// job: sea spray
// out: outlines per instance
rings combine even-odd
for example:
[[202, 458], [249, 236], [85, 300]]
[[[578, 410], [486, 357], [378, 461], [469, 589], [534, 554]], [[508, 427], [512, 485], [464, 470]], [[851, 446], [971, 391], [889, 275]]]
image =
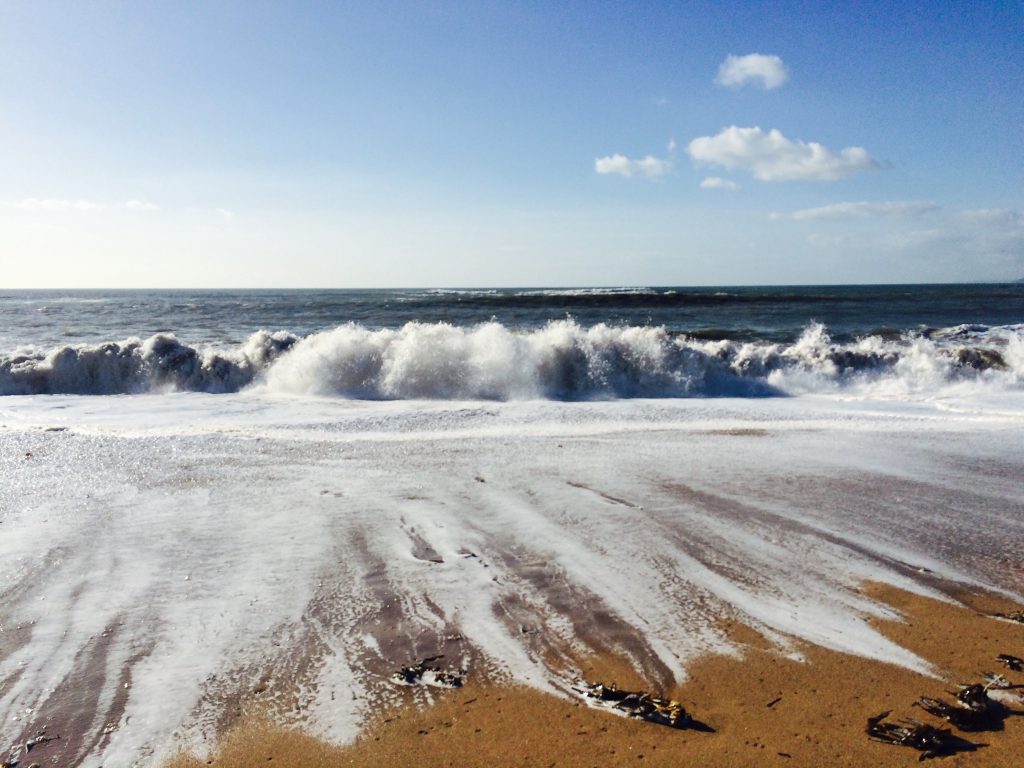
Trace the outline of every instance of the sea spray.
[[255, 386], [274, 392], [366, 399], [574, 400], [649, 397], [740, 397], [844, 392], [859, 395], [937, 395], [950, 386], [976, 386], [996, 390], [1019, 389], [1024, 381], [1024, 326], [963, 326], [894, 336], [868, 335], [849, 341], [833, 341], [825, 325], [812, 322], [794, 342], [707, 340], [669, 331], [663, 327], [598, 324], [587, 327], [565, 318], [531, 330], [517, 330], [494, 321], [468, 326], [413, 321], [395, 329], [371, 329], [353, 322], [300, 338], [288, 332], [259, 331], [235, 346], [190, 345], [170, 334], [90, 345], [84, 344], [0, 356], [0, 394], [124, 394], [173, 391], [228, 393]]

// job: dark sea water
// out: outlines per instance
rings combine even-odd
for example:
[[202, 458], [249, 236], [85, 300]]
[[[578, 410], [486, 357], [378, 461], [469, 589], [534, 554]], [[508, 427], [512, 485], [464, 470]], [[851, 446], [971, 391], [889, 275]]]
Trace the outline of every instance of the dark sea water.
[[703, 338], [794, 341], [811, 322], [822, 322], [836, 340], [849, 340], [858, 335], [887, 334], [968, 324], [1005, 325], [1024, 323], [1024, 284], [970, 284], [966, 285], [799, 286], [764, 287], [404, 290], [9, 291], [0, 293], [0, 335], [7, 349], [22, 344], [51, 345], [74, 340], [96, 342], [169, 332], [190, 343], [238, 342], [260, 329], [306, 335], [351, 322], [373, 329], [397, 328], [411, 321], [469, 326], [493, 320], [513, 329], [536, 329], [551, 321], [573, 317], [582, 327], [601, 323], [659, 327]]
[[[491, 378], [506, 376], [504, 368], [527, 366], [538, 385], [520, 383], [528, 394], [550, 397], [766, 393], [779, 388], [768, 380], [773, 371], [811, 367], [835, 381], [860, 373], [893, 369], [918, 339], [929, 340], [960, 369], [953, 378], [980, 370], [1021, 372], [1016, 357], [1024, 326], [1024, 284], [605, 288], [558, 289], [46, 291], [0, 291], [0, 394], [137, 392], [161, 388], [233, 391], [262, 379], [281, 354], [299, 347], [335, 361], [312, 390], [357, 397], [455, 396], [514, 397], [516, 392], [467, 380], [487, 367]], [[437, 388], [439, 371], [411, 370], [416, 382], [396, 383], [394, 372], [419, 355], [447, 366], [447, 383]], [[710, 390], [705, 379], [718, 360], [724, 363]]]

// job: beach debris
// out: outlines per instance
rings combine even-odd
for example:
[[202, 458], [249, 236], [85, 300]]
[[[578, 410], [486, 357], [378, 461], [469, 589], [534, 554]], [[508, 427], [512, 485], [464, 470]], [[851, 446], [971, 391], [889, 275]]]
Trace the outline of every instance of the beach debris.
[[1024, 671], [1024, 659], [1008, 654], [998, 654], [995, 659], [1001, 663], [1009, 669], [1013, 671]]
[[574, 688], [578, 693], [609, 708], [620, 711], [627, 716], [676, 728], [692, 727], [698, 724], [678, 701], [654, 697], [646, 692], [620, 690], [614, 684], [607, 686], [600, 683], [591, 684], [584, 681], [581, 688]]
[[1001, 675], [992, 673], [983, 673], [982, 676], [986, 683], [985, 688], [988, 690], [993, 690], [1008, 689], [1014, 687], [1008, 679]]
[[987, 694], [987, 689], [981, 684], [976, 683], [967, 685], [959, 685], [957, 693], [948, 692], [956, 697], [958, 704], [963, 707], [976, 712], [983, 712], [987, 710], [992, 703]]
[[894, 745], [910, 747], [922, 752], [919, 761], [963, 751], [974, 751], [978, 745], [954, 735], [950, 729], [938, 728], [910, 719], [904, 720], [897, 723], [883, 721], [891, 712], [886, 711], [867, 719], [866, 733], [872, 740]]
[[999, 728], [1006, 711], [1003, 705], [989, 697], [988, 690], [993, 683], [986, 685], [976, 683], [958, 686], [957, 693], [949, 692], [956, 697], [953, 705], [945, 701], [922, 696], [915, 704], [931, 714], [945, 720], [961, 730], [966, 731], [992, 730]]
[[946, 721], [962, 731], [978, 731], [991, 729], [994, 724], [993, 720], [989, 717], [987, 712], [980, 712], [966, 707], [954, 705], [942, 700], [922, 696], [914, 705], [937, 717]]
[[1020, 611], [1016, 611], [1003, 613], [994, 613], [989, 615], [993, 618], [1011, 622], [1024, 624], [1024, 610]]
[[446, 688], [454, 688], [463, 687], [465, 672], [455, 673], [445, 671], [436, 666], [431, 666], [432, 662], [442, 659], [445, 655], [438, 655], [419, 660], [415, 664], [404, 667], [393, 673], [392, 678], [397, 684], [410, 686], [419, 685]]

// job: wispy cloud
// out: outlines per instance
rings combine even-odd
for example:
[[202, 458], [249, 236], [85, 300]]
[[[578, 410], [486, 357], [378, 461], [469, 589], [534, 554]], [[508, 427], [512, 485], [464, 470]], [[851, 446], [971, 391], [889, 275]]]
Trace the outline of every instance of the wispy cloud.
[[773, 89], [782, 85], [788, 79], [788, 71], [780, 57], [773, 55], [765, 55], [754, 53], [742, 56], [730, 55], [720, 64], [715, 82], [720, 85], [739, 88], [748, 83], [759, 83], [764, 89]]
[[735, 191], [739, 189], [740, 185], [733, 181], [719, 177], [707, 177], [701, 181], [699, 185], [701, 189], [719, 189]]
[[835, 152], [818, 143], [788, 140], [777, 128], [766, 132], [758, 127], [742, 128], [731, 125], [716, 135], [695, 138], [688, 144], [688, 153], [697, 161], [726, 168], [747, 170], [762, 181], [808, 180], [821, 181], [837, 180], [858, 172], [877, 168], [878, 164], [862, 147], [851, 147]]
[[619, 175], [627, 177], [640, 176], [650, 179], [660, 177], [669, 171], [671, 167], [671, 160], [663, 159], [648, 155], [638, 160], [629, 158], [620, 154], [616, 154], [595, 159], [595, 170], [598, 174], [607, 175]]
[[940, 206], [931, 201], [902, 201], [862, 202], [842, 202], [794, 211], [788, 214], [773, 214], [772, 218], [787, 218], [800, 221], [805, 220], [839, 220], [880, 217], [891, 218], [913, 218], [929, 212], [938, 210]]

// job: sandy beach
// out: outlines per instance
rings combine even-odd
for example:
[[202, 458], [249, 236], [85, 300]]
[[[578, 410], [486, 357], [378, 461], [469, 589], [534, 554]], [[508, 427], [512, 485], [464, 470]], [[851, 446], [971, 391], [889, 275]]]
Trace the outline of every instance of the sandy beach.
[[[683, 756], [706, 765], [862, 765], [917, 760], [913, 750], [868, 741], [866, 719], [884, 712], [940, 723], [912, 704], [999, 670], [996, 654], [1024, 655], [1024, 627], [985, 616], [1020, 602], [1019, 430], [1013, 420], [906, 405], [799, 399], [492, 404], [299, 401], [247, 395], [165, 398], [17, 400], [4, 440], [9, 470], [3, 490], [16, 514], [3, 518], [4, 574], [19, 587], [2, 595], [0, 694], [8, 762], [111, 768], [206, 764], [293, 764], [612, 765], [641, 760], [676, 766]], [[678, 700], [703, 729], [675, 729], [592, 708], [574, 689], [589, 681]], [[999, 766], [1020, 750], [1018, 717], [1012, 715], [999, 730], [971, 736], [986, 747], [951, 760]], [[395, 685], [393, 672], [436, 655], [439, 669], [466, 677], [461, 689]]]
[[[539, 766], [819, 766], [910, 765], [922, 754], [913, 749], [874, 742], [865, 735], [866, 719], [889, 709], [888, 721], [912, 718], [941, 728], [949, 725], [913, 705], [920, 696], [950, 699], [955, 686], [980, 680], [980, 672], [1002, 672], [1016, 687], [1002, 693], [1009, 707], [996, 729], [973, 733], [954, 731], [979, 747], [943, 758], [942, 766], [1007, 766], [1024, 756], [1024, 674], [1010, 672], [995, 661], [996, 654], [1019, 654], [1024, 648], [1024, 627], [986, 615], [1020, 608], [993, 594], [957, 591], [957, 604], [917, 596], [882, 584], [868, 584], [864, 593], [898, 610], [904, 619], [873, 622], [883, 634], [925, 658], [934, 666], [935, 677], [798, 642], [784, 653], [756, 632], [738, 623], [728, 628], [730, 638], [741, 646], [742, 656], [708, 654], [688, 667], [688, 681], [661, 694], [678, 700], [706, 729], [676, 729], [616, 715], [569, 698], [559, 698], [522, 687], [470, 681], [464, 688], [439, 692], [432, 706], [404, 706], [381, 715], [349, 746], [335, 747], [304, 734], [301, 728], [283, 729], [266, 725], [257, 694], [244, 704], [242, 720], [227, 732], [218, 751], [211, 755], [178, 757], [165, 768], [199, 768], [203, 766], [383, 766], [406, 765], [488, 766], [534, 765]], [[581, 659], [580, 668], [588, 680], [614, 682], [621, 688], [651, 689], [631, 664], [610, 656]]]

